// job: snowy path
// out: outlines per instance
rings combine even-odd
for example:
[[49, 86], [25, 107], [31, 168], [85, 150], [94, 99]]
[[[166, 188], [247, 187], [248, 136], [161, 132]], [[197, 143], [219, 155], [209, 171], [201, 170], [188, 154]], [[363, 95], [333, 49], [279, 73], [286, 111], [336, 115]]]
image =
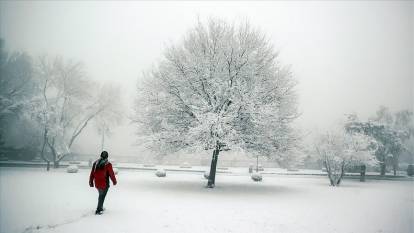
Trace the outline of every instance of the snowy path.
[[328, 187], [326, 178], [318, 177], [264, 176], [263, 183], [253, 183], [248, 176], [230, 176], [223, 174], [218, 175], [216, 189], [204, 189], [205, 181], [200, 174], [168, 173], [166, 178], [156, 178], [152, 172], [119, 171], [119, 185], [110, 188], [105, 205], [107, 209], [103, 216], [92, 215], [96, 204], [97, 194], [96, 190], [88, 187], [88, 174], [85, 169], [73, 175], [60, 170], [54, 170], [48, 173], [40, 169], [22, 168], [0, 168], [0, 233], [50, 233], [97, 232], [101, 233], [164, 232], [190, 233], [199, 232], [269, 233], [282, 232], [290, 233], [294, 232], [365, 233], [405, 233], [414, 232], [413, 221], [414, 198], [413, 193], [413, 181], [383, 181], [371, 180], [365, 183], [361, 183], [355, 180], [345, 180], [341, 188]]

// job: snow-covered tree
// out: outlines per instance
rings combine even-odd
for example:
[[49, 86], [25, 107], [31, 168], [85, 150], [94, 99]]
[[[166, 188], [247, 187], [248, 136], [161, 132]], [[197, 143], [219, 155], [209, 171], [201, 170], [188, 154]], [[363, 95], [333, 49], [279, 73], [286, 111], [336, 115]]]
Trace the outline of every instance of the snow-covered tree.
[[[4, 48], [4, 41], [0, 39], [0, 156], [5, 155], [10, 158], [13, 157], [11, 151], [16, 150], [15, 145], [10, 145], [10, 142], [16, 137], [11, 137], [10, 130], [10, 125], [18, 126], [24, 124], [19, 124], [20, 119], [23, 123], [27, 123], [24, 113], [24, 109], [31, 104], [31, 97], [36, 93], [35, 85], [35, 81], [33, 77], [33, 70], [31, 57], [25, 53], [18, 52], [8, 53]], [[21, 148], [27, 146], [32, 143], [24, 143], [20, 141], [18, 148]], [[33, 128], [31, 124], [25, 124], [26, 130], [28, 125]]]
[[[49, 163], [51, 159], [55, 167], [58, 167], [60, 160], [70, 153], [70, 149], [76, 139], [83, 131], [89, 122], [105, 110], [108, 106], [108, 101], [102, 101], [101, 97], [97, 94], [94, 83], [86, 76], [82, 64], [64, 60], [58, 57], [52, 58], [44, 56], [39, 59], [37, 63], [37, 75], [40, 92], [34, 101], [31, 110], [32, 114], [42, 127], [43, 142], [41, 155], [43, 159]], [[50, 159], [45, 156], [45, 148], [47, 145], [53, 157]]]
[[355, 132], [362, 133], [375, 139], [378, 144], [377, 150], [375, 152], [380, 165], [380, 174], [385, 176], [387, 164], [392, 164], [394, 171], [394, 175], [396, 175], [396, 171], [398, 167], [399, 157], [400, 153], [405, 149], [410, 147], [405, 146], [403, 142], [409, 142], [410, 134], [411, 136], [413, 131], [410, 111], [399, 111], [394, 117], [388, 108], [381, 106], [377, 112], [375, 117], [372, 118], [367, 121], [360, 121], [356, 115], [349, 115], [348, 120], [345, 127], [348, 132]]
[[286, 153], [295, 148], [297, 137], [290, 123], [298, 117], [295, 90], [296, 82], [288, 68], [281, 65], [273, 46], [265, 35], [247, 23], [236, 26], [217, 19], [212, 19], [205, 25], [200, 22], [186, 34], [182, 41], [165, 49], [163, 58], [152, 70], [144, 74], [144, 81], [138, 86], [138, 96], [135, 107], [136, 114], [134, 119], [137, 124], [139, 139], [145, 146], [161, 153], [168, 153], [185, 149], [214, 150], [208, 187], [213, 187], [216, 164], [219, 152], [224, 149], [241, 149], [250, 153], [282, 159]]
[[351, 166], [360, 165], [375, 165], [377, 162], [374, 152], [376, 143], [372, 138], [360, 133], [346, 133], [342, 131], [336, 132], [328, 132], [322, 135], [317, 139], [315, 148], [317, 157], [322, 161], [326, 169], [328, 177], [332, 186], [339, 186], [347, 168]]
[[394, 174], [396, 173], [396, 169], [398, 169], [400, 156], [404, 153], [406, 156], [406, 162], [413, 163], [414, 161], [414, 119], [412, 111], [405, 109], [407, 110], [401, 110], [395, 113], [393, 128], [398, 131], [401, 136], [403, 147], [399, 155], [394, 157], [393, 164]]
[[34, 83], [32, 77], [33, 73], [32, 68], [31, 58], [27, 54], [23, 53], [14, 53], [9, 55], [5, 51], [1, 50], [0, 59], [0, 117], [10, 114], [17, 114], [22, 108], [30, 99], [31, 95], [33, 95], [34, 89], [33, 91]]

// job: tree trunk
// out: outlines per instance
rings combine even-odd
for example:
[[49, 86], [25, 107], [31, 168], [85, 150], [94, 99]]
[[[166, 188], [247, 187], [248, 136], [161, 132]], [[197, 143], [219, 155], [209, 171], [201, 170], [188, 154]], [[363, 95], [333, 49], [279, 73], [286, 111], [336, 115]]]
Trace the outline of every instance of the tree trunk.
[[45, 129], [43, 135], [43, 143], [41, 153], [41, 157], [47, 164], [47, 171], [51, 170], [50, 169], [50, 161], [47, 159], [46, 158], [44, 154], [46, 143], [47, 138], [47, 134], [48, 132], [46, 128]]
[[331, 175], [329, 175], [329, 178], [331, 186], [335, 186], [335, 183]]
[[55, 168], [59, 168], [59, 162], [68, 154], [62, 154], [60, 158], [59, 157], [56, 150], [54, 146], [55, 146], [55, 139], [53, 139], [51, 144], [47, 139], [47, 144], [52, 153], [53, 157], [53, 167]]
[[53, 167], [55, 168], [59, 168], [59, 162], [58, 157], [56, 151], [54, 147], [54, 142], [53, 145], [48, 144], [50, 145], [49, 146], [52, 152], [53, 156]]
[[360, 182], [365, 182], [366, 165], [361, 165], [360, 168]]
[[329, 167], [327, 162], [325, 160], [324, 163], [327, 173], [328, 177], [330, 181], [330, 185], [333, 186], [335, 186], [335, 183], [331, 173], [330, 167]]
[[341, 169], [341, 173], [336, 183], [336, 186], [339, 186], [345, 173], [345, 168], [344, 164], [342, 164]]
[[215, 184], [215, 179], [217, 163], [219, 152], [218, 148], [213, 151], [213, 154], [211, 164], [209, 176], [207, 187], [210, 188], [214, 188]]
[[381, 161], [383, 162], [380, 162], [380, 174], [381, 176], [385, 176], [386, 172], [386, 165], [385, 161]]
[[396, 172], [398, 168], [398, 159], [396, 155], [394, 155], [393, 162], [393, 168], [394, 176], [398, 175], [397, 174]]
[[331, 173], [328, 173], [328, 177], [330, 181], [330, 185], [332, 186], [336, 186], [336, 184], [334, 178], [333, 178]]

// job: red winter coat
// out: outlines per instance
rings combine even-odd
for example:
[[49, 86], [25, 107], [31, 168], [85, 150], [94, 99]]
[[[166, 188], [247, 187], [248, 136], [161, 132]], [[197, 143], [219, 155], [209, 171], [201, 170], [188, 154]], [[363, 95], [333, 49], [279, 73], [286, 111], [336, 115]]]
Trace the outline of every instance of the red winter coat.
[[106, 163], [103, 168], [99, 169], [96, 168], [97, 162], [100, 160], [98, 160], [94, 162], [90, 175], [89, 183], [92, 188], [93, 186], [93, 181], [95, 181], [95, 187], [98, 189], [104, 189], [109, 187], [109, 177], [112, 181], [113, 185], [117, 185], [117, 181], [114, 173], [112, 168], [112, 164], [110, 162], [106, 162]]

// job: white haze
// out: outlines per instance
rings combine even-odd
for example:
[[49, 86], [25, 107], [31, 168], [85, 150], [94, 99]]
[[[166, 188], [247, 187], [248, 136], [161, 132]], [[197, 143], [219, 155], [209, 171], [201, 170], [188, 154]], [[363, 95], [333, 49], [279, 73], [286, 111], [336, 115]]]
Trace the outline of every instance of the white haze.
[[[414, 48], [414, 1], [389, 1], [315, 2], [311, 1], [275, 2], [264, 1], [254, 2], [243, 1], [213, 2], [159, 2], [88, 2], [76, 1], [64, 2], [40, 1], [26, 2], [0, 2], [0, 37], [5, 39], [6, 49], [13, 51], [26, 51], [35, 56], [43, 54], [58, 55], [83, 62], [90, 77], [96, 80], [105, 81], [109, 80], [119, 84], [123, 89], [125, 104], [129, 109], [126, 115], [132, 114], [132, 106], [135, 95], [135, 88], [142, 72], [150, 68], [162, 55], [162, 51], [166, 44], [178, 41], [198, 20], [204, 21], [210, 17], [219, 17], [235, 23], [247, 20], [253, 25], [265, 31], [280, 53], [280, 59], [283, 64], [290, 65], [294, 75], [298, 80], [299, 107], [302, 115], [297, 121], [298, 126], [308, 132], [325, 129], [335, 124], [347, 113], [355, 112], [364, 118], [374, 114], [379, 105], [389, 106], [393, 111], [407, 108], [413, 110]], [[110, 139], [106, 148], [113, 154], [132, 155], [139, 153], [138, 148], [133, 146], [134, 140], [134, 127], [126, 119], [123, 125], [115, 129], [114, 135]], [[98, 152], [100, 140], [92, 126], [77, 142], [79, 151], [95, 154]]]

